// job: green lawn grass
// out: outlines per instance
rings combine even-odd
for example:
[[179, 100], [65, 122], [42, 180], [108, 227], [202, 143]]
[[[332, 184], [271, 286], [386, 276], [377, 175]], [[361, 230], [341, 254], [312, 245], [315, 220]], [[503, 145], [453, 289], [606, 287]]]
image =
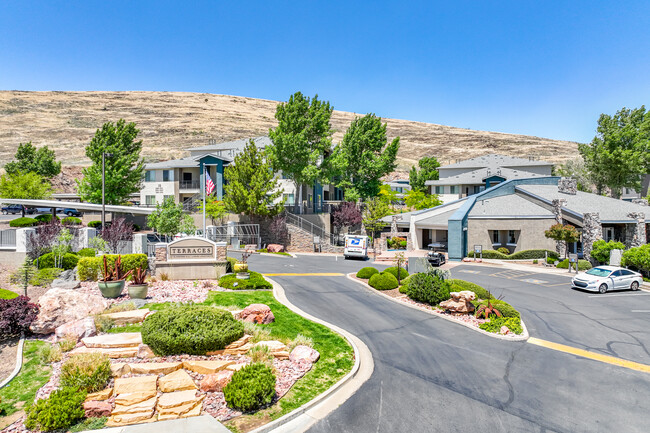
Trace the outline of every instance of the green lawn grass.
[[4, 289], [0, 289], [0, 299], [11, 299], [15, 298], [19, 296], [18, 294], [12, 291]]
[[[316, 350], [320, 352], [321, 358], [304, 377], [298, 381], [288, 393], [277, 403], [271, 407], [257, 413], [236, 418], [232, 423], [228, 423], [229, 428], [236, 430], [236, 424], [245, 423], [257, 418], [273, 420], [301, 406], [328, 389], [352, 369], [354, 362], [353, 350], [345, 339], [325, 326], [312, 322], [293, 312], [276, 300], [271, 292], [249, 291], [240, 292], [210, 292], [204, 304], [218, 306], [230, 306], [235, 305], [242, 308], [254, 303], [263, 303], [270, 307], [275, 317], [275, 323], [259, 326], [270, 329], [271, 337], [283, 341], [293, 340], [299, 333], [312, 339]], [[157, 310], [166, 308], [169, 304], [149, 304], [148, 309]]]
[[49, 380], [51, 369], [49, 365], [43, 364], [38, 354], [39, 349], [48, 343], [35, 340], [29, 340], [25, 342], [23, 357], [24, 362], [20, 373], [9, 384], [0, 390], [0, 412], [2, 416], [8, 416], [27, 406], [32, 403], [38, 390]]

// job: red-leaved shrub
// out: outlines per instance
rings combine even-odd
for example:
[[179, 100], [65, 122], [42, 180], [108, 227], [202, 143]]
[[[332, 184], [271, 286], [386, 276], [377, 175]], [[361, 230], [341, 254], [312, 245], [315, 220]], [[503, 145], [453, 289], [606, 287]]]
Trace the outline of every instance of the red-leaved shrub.
[[19, 296], [13, 299], [0, 299], [0, 341], [9, 338], [18, 336], [23, 332], [27, 332], [31, 324], [37, 317], [39, 310], [39, 305], [29, 302], [30, 299], [26, 296]]

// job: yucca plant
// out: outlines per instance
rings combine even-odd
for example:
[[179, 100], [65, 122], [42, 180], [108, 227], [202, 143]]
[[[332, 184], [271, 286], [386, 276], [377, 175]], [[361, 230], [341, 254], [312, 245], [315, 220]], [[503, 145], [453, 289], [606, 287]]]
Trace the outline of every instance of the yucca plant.
[[132, 280], [134, 285], [141, 285], [145, 284], [145, 280], [147, 275], [147, 269], [144, 269], [140, 267], [138, 267], [134, 270], [133, 274], [133, 278]]
[[489, 315], [495, 315], [500, 318], [502, 315], [500, 311], [492, 304], [493, 297], [489, 291], [487, 291], [488, 297], [487, 304], [481, 305], [477, 308], [475, 315], [476, 318], [480, 318], [482, 315], [485, 319], [489, 319]]
[[113, 269], [109, 268], [107, 261], [107, 258], [104, 254], [103, 258], [102, 281], [106, 282], [111, 281], [117, 281], [124, 280], [130, 276], [133, 272], [133, 270], [130, 270], [126, 273], [122, 273], [121, 260], [121, 256], [118, 256]]

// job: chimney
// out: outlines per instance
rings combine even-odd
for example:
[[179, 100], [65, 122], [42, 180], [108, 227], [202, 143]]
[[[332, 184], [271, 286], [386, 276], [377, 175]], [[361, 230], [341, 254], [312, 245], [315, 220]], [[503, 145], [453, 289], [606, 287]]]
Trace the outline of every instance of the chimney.
[[573, 178], [563, 177], [558, 181], [558, 192], [570, 195], [577, 195], [577, 180]]

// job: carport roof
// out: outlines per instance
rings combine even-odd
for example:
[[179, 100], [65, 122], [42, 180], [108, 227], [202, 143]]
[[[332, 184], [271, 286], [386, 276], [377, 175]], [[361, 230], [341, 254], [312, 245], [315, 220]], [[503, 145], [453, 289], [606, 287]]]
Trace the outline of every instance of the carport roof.
[[417, 221], [416, 224], [417, 228], [427, 228], [435, 226], [438, 227], [448, 227], [448, 220], [458, 209], [455, 208], [448, 211]]
[[[59, 201], [55, 200], [43, 200], [21, 199], [10, 199], [0, 198], [0, 203], [11, 204], [21, 204], [30, 207], [61, 208], [71, 208], [80, 210], [101, 212], [102, 208], [101, 204]], [[120, 213], [124, 214], [141, 215], [148, 215], [154, 212], [156, 208], [147, 208], [132, 206], [106, 205], [105, 208], [106, 212]]]

